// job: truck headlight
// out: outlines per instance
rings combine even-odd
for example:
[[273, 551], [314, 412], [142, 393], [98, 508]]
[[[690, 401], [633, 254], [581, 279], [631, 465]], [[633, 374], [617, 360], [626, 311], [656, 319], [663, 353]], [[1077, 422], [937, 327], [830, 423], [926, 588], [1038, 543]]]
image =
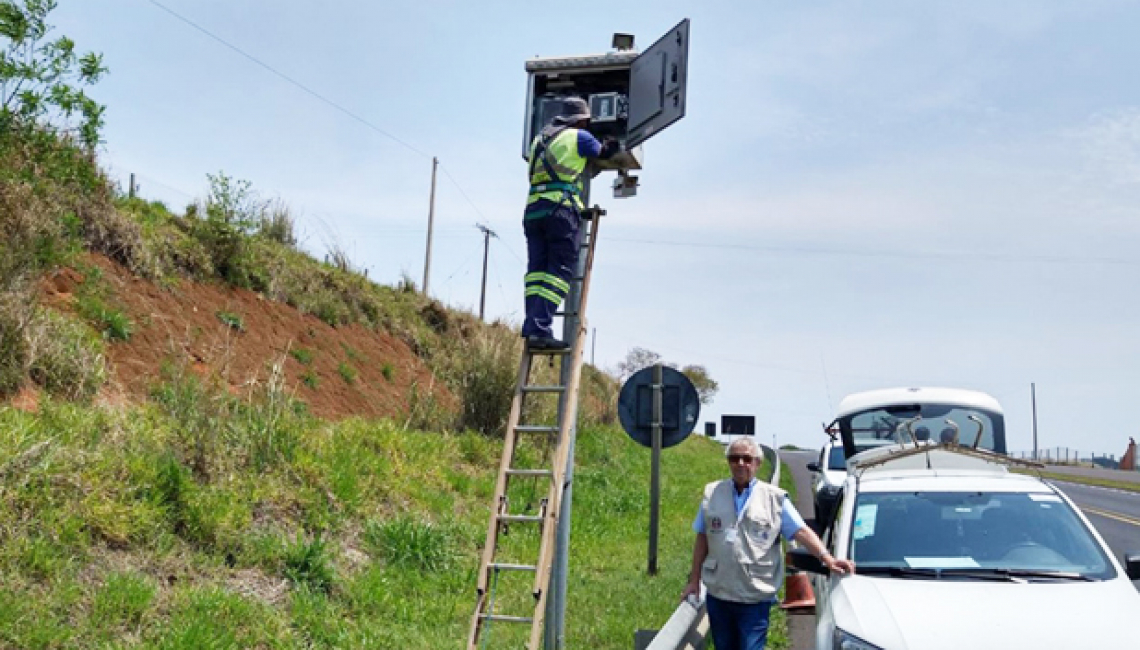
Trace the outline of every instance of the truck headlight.
[[878, 646], [869, 643], [836, 627], [833, 634], [833, 648], [836, 650], [884, 650]]

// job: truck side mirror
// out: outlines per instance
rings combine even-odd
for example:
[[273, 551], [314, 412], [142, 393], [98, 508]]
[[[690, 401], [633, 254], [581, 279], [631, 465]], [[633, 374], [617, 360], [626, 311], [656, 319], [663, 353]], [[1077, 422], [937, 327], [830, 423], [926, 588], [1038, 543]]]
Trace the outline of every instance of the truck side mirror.
[[1131, 554], [1126, 556], [1126, 570], [1128, 577], [1132, 580], [1140, 580], [1140, 554]]
[[810, 461], [806, 466], [809, 471], [818, 473], [820, 471], [820, 467], [817, 461]]
[[824, 575], [828, 575], [830, 570], [815, 556], [811, 552], [804, 548], [792, 548], [787, 551], [785, 559], [788, 565], [792, 567], [806, 572]]

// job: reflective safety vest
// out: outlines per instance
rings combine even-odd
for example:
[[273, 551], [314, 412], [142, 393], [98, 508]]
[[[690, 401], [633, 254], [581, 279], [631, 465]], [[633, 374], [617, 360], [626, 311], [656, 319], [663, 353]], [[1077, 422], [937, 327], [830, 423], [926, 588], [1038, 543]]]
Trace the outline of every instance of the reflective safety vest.
[[702, 565], [702, 579], [709, 593], [720, 599], [738, 603], [757, 603], [774, 599], [783, 579], [783, 555], [779, 541], [781, 528], [783, 502], [786, 492], [759, 480], [753, 485], [749, 500], [739, 514], [735, 512], [733, 480], [727, 479], [709, 484], [705, 487], [702, 508], [708, 545], [708, 554]]
[[563, 128], [556, 130], [546, 128], [536, 137], [530, 148], [530, 190], [527, 206], [543, 199], [561, 204], [569, 203], [578, 210], [585, 209], [581, 197], [583, 190], [582, 176], [585, 170], [587, 159], [578, 153], [578, 138], [579, 130], [575, 128]]

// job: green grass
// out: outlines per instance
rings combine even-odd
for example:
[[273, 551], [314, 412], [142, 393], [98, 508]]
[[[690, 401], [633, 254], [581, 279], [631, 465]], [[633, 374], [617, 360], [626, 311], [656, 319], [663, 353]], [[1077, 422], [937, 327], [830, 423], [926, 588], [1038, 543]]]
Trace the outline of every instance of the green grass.
[[1017, 468], [1010, 468], [1012, 472], [1029, 475], [1038, 476], [1043, 478], [1095, 486], [1106, 487], [1135, 492], [1140, 492], [1140, 482], [1122, 481], [1104, 478], [1084, 476]]
[[316, 390], [319, 386], [319, 376], [311, 369], [307, 369], [301, 376], [301, 380], [304, 385], [313, 390]]
[[217, 319], [226, 326], [237, 331], [241, 332], [245, 331], [243, 319], [236, 313], [224, 310], [219, 310], [216, 314]]
[[315, 354], [312, 350], [300, 347], [295, 347], [290, 349], [290, 355], [301, 364], [307, 366], [312, 364]]
[[357, 370], [346, 362], [343, 361], [338, 364], [337, 371], [344, 382], [349, 385], [354, 385], [358, 375]]
[[[204, 420], [200, 431], [212, 433], [202, 471], [195, 469], [196, 437], [183, 435], [188, 409], [222, 408], [209, 393], [184, 388], [165, 405], [116, 410], [46, 401], [38, 415], [0, 408], [0, 459], [1, 474], [0, 519], [5, 522], [0, 557], [0, 647], [37, 648], [363, 647], [368, 648], [455, 647], [467, 634], [477, 568], [502, 443], [482, 435], [409, 432], [394, 424], [351, 419], [331, 424], [252, 402], [222, 418]], [[693, 536], [690, 526], [704, 485], [725, 475], [722, 448], [695, 436], [663, 454], [659, 576], [646, 575], [649, 453], [614, 428], [585, 427], [579, 433], [573, 510], [567, 636], [570, 647], [628, 649], [635, 629], [660, 627], [675, 609], [688, 572]], [[267, 415], [294, 446], [271, 463], [257, 463], [250, 437]], [[518, 506], [538, 502], [546, 490], [521, 485]], [[528, 584], [522, 584], [521, 603], [531, 602]], [[509, 535], [508, 546], [523, 537], [520, 528]]]
[[393, 365], [389, 362], [384, 362], [381, 367], [381, 373], [385, 380], [392, 381], [394, 377], [394, 369]]

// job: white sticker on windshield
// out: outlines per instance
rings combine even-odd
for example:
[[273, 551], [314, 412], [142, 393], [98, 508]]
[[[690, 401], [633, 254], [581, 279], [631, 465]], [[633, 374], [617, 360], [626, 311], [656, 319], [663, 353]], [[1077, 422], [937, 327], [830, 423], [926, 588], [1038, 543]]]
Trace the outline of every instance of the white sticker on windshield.
[[946, 568], [977, 568], [980, 566], [972, 557], [904, 557], [909, 567], [916, 568], [933, 568], [937, 569]]
[[1042, 502], [1061, 502], [1062, 500], [1059, 496], [1052, 494], [1028, 494], [1029, 498], [1032, 500]]
[[874, 535], [878, 505], [876, 504], [861, 505], [857, 508], [856, 517], [854, 528], [854, 540], [860, 540]]

